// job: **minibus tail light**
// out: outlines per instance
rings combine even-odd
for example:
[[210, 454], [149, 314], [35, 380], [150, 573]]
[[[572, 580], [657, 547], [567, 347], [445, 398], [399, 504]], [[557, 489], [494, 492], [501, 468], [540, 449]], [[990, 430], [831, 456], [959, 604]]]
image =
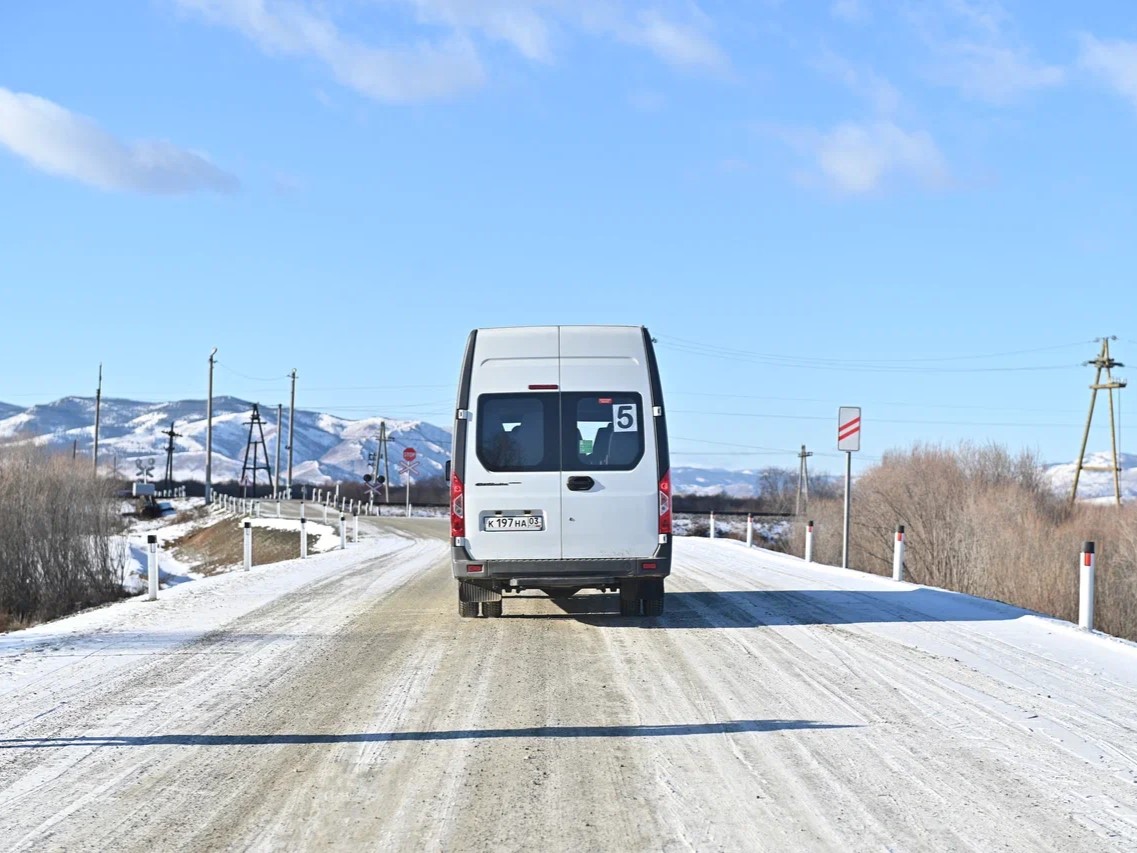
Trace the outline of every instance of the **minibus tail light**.
[[672, 512], [670, 471], [667, 471], [661, 479], [659, 483], [659, 534], [672, 534]]
[[451, 476], [450, 489], [450, 500], [451, 534], [452, 538], [461, 538], [465, 536], [464, 504], [463, 483], [455, 471]]

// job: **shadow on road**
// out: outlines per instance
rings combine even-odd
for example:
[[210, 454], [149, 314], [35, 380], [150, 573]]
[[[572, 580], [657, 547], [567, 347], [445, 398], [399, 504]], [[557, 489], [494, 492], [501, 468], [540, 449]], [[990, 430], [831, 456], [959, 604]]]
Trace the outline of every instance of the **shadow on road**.
[[778, 590], [666, 592], [666, 612], [661, 618], [618, 617], [618, 598], [613, 595], [581, 595], [553, 601], [564, 613], [538, 614], [510, 614], [508, 597], [503, 618], [572, 619], [602, 627], [632, 626], [650, 629], [671, 628], [742, 628], [774, 626], [1003, 621], [1020, 618], [1026, 612], [1000, 603], [934, 589], [922, 588], [905, 590]]
[[696, 724], [621, 726], [556, 726], [502, 729], [332, 734], [282, 734], [210, 735], [176, 734], [145, 736], [90, 736], [0, 739], [0, 749], [30, 749], [83, 746], [90, 747], [296, 745], [517, 738], [624, 738], [737, 734], [791, 730], [827, 730], [859, 727], [852, 725], [822, 723], [804, 720], [744, 720], [716, 723]]

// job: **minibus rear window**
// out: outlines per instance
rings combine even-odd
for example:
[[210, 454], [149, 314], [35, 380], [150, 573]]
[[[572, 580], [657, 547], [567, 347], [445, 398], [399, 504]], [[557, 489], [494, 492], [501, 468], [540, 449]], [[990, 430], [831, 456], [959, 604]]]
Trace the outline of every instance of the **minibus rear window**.
[[562, 409], [565, 416], [563, 462], [563, 470], [633, 470], [644, 456], [644, 425], [641, 395], [633, 393], [590, 392], [590, 393], [562, 393]]
[[540, 472], [560, 470], [559, 393], [497, 394], [482, 395], [478, 398], [476, 417], [476, 450], [478, 458], [488, 472]]

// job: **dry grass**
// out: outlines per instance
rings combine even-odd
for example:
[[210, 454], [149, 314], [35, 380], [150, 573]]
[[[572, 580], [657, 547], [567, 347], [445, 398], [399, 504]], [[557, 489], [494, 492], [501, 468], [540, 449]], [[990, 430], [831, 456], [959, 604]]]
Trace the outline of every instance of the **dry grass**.
[[0, 585], [0, 625], [8, 629], [58, 617], [121, 597], [125, 558], [113, 546], [113, 538], [123, 527], [110, 482], [94, 477], [89, 463], [26, 444], [0, 448]]
[[[208, 526], [197, 529], [171, 543], [171, 547], [178, 559], [196, 566], [195, 570], [205, 575], [212, 575], [223, 569], [242, 564], [244, 559], [242, 522], [230, 517], [222, 519]], [[299, 558], [300, 554], [299, 536], [297, 532], [253, 527], [253, 565], [262, 565]], [[308, 533], [308, 552], [313, 555], [318, 537]]]
[[[1050, 492], [1042, 480], [1037, 460], [1027, 454], [1013, 458], [999, 447], [963, 445], [954, 449], [918, 446], [907, 452], [888, 454], [854, 484], [849, 566], [880, 574], [890, 574], [895, 526], [906, 525], [906, 575], [909, 580], [991, 598], [1075, 622], [1078, 608], [1078, 557], [1083, 541], [1095, 541], [1097, 554], [1096, 628], [1111, 634], [1137, 640], [1137, 506], [1068, 505]], [[822, 563], [841, 564], [842, 500], [813, 503], [810, 515], [815, 519], [814, 559]], [[800, 556], [804, 549], [804, 524], [796, 524], [789, 550]]]

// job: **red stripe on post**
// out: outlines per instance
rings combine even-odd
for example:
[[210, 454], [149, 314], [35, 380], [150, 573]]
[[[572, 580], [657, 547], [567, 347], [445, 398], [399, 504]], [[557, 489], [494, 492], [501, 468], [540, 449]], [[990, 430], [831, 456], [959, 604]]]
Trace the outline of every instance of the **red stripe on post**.
[[1083, 565], [1088, 567], [1092, 565], [1092, 561], [1093, 557], [1092, 553], [1087, 552], [1083, 554], [1084, 561]]

